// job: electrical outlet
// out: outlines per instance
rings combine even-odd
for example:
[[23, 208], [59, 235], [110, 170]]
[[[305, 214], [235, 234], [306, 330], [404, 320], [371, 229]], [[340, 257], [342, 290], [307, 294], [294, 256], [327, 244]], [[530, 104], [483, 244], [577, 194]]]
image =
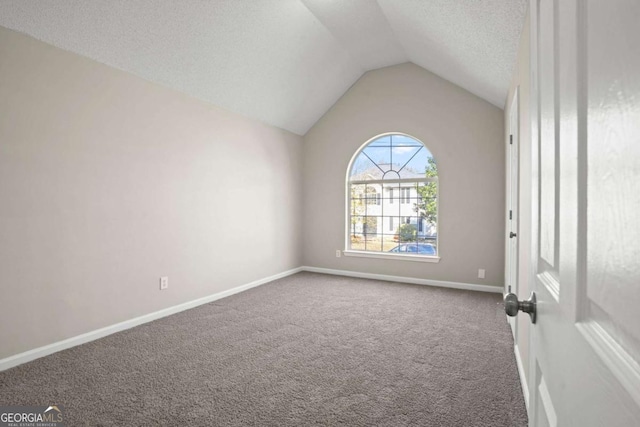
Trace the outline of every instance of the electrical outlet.
[[164, 290], [168, 289], [169, 285], [167, 276], [165, 276], [160, 278], [160, 290]]
[[339, 258], [341, 257], [341, 252], [340, 250], [336, 250], [336, 257]]
[[478, 272], [478, 278], [484, 279], [485, 277], [485, 269], [479, 269]]

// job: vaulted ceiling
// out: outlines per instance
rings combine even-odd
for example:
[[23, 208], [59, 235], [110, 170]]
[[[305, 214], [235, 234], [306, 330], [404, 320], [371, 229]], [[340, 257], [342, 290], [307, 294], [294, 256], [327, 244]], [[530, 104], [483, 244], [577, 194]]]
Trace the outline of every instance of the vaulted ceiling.
[[41, 40], [238, 113], [303, 135], [365, 71], [410, 61], [454, 83], [503, 109], [526, 8], [526, 0], [123, 0], [58, 0], [44, 1], [4, 0], [0, 3], [0, 25], [25, 33]]

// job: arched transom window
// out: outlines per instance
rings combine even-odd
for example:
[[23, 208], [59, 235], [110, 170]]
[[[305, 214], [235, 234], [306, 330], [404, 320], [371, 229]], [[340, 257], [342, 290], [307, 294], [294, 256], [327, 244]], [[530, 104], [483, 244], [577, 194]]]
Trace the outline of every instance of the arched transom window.
[[437, 212], [438, 180], [436, 163], [431, 153], [423, 143], [414, 138], [404, 134], [393, 133], [376, 137], [364, 145], [354, 156], [351, 162], [347, 177], [348, 210], [347, 229], [347, 255], [375, 255], [379, 257], [419, 259], [438, 258], [437, 231]]

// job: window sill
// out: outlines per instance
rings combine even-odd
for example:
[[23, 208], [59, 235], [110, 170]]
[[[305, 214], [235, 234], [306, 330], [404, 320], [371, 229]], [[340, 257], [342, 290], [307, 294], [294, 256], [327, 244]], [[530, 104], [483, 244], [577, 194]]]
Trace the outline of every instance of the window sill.
[[352, 257], [359, 257], [381, 259], [386, 259], [404, 261], [426, 262], [429, 263], [437, 263], [440, 261], [440, 257], [436, 256], [430, 256], [408, 255], [404, 254], [382, 253], [360, 251], [348, 250], [344, 250], [343, 253], [345, 256]]

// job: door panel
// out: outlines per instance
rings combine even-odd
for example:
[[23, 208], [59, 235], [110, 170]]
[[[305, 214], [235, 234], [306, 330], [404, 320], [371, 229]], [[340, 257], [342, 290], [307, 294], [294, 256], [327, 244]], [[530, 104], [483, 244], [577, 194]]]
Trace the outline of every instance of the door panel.
[[[640, 48], [639, 44], [637, 2], [627, 1], [604, 2], [590, 1], [586, 10], [585, 31], [589, 42], [586, 47], [587, 113], [587, 137], [589, 141], [587, 155], [588, 181], [587, 186], [588, 220], [587, 278], [586, 297], [588, 301], [586, 319], [594, 321], [607, 332], [636, 360], [640, 360], [640, 309], [640, 295], [637, 290], [640, 284], [640, 228], [634, 225], [640, 212], [640, 174], [638, 162], [640, 155], [640, 90]], [[611, 26], [615, 26], [617, 31], [610, 31]]]
[[555, 266], [556, 226], [556, 177], [555, 172], [557, 140], [556, 133], [557, 128], [556, 123], [555, 59], [555, 47], [554, 0], [540, 0], [540, 17], [542, 21], [550, 23], [547, 30], [539, 34], [539, 45], [540, 99], [540, 212], [540, 256], [548, 265], [550, 271]]
[[537, 242], [532, 247], [537, 253], [532, 283], [538, 298], [538, 320], [532, 329], [530, 366], [531, 426], [640, 426], [640, 296], [640, 77], [640, 25], [640, 2], [629, 0], [602, 1], [598, 0], [533, 0], [531, 4], [532, 124], [532, 139], [537, 146], [538, 166], [532, 177], [535, 205], [533, 227]]
[[557, 417], [553, 402], [550, 396], [548, 388], [541, 373], [539, 374], [537, 384], [537, 397], [540, 403], [537, 407], [537, 417], [540, 426], [557, 427]]

